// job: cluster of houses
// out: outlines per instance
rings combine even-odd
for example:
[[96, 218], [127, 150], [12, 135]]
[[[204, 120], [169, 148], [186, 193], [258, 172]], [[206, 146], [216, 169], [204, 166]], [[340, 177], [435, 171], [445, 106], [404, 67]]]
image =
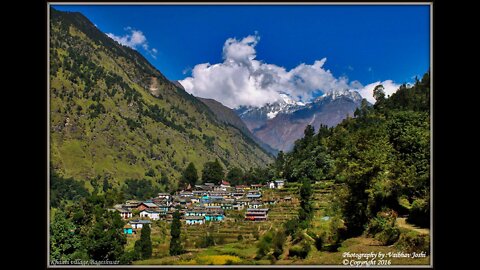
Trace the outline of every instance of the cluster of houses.
[[[267, 188], [281, 189], [285, 185], [283, 180], [271, 181], [265, 185], [259, 184], [230, 186], [229, 182], [223, 181], [217, 185], [210, 183], [206, 183], [202, 185], [196, 185], [193, 189], [190, 185], [184, 190], [178, 192], [174, 195], [163, 193], [159, 193], [157, 197], [145, 201], [129, 200], [122, 204], [115, 205], [110, 211], [117, 211], [123, 219], [130, 220], [124, 229], [126, 234], [130, 234], [134, 233], [136, 229], [141, 229], [143, 225], [148, 224], [153, 220], [162, 220], [171, 221], [173, 218], [173, 213], [177, 210], [181, 213], [182, 219], [187, 225], [202, 224], [208, 221], [216, 222], [225, 220], [225, 210], [245, 210], [245, 220], [252, 221], [265, 221], [268, 217], [268, 206], [277, 202], [271, 199], [266, 199], [262, 197], [262, 189]], [[134, 211], [137, 212], [141, 219], [132, 220]], [[287, 201], [292, 198], [283, 198]]]

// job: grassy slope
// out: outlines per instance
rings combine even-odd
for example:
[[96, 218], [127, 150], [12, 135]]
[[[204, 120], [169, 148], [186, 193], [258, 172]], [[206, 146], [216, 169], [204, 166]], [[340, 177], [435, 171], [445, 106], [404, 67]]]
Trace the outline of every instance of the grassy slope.
[[[155, 168], [156, 176], [152, 179], [159, 179], [161, 169], [167, 173], [171, 179], [177, 179], [181, 170], [190, 162], [194, 162], [198, 170], [202, 169], [204, 162], [218, 158], [225, 166], [234, 165], [244, 168], [257, 165], [263, 165], [272, 159], [257, 146], [245, 140], [237, 129], [216, 122], [207, 107], [185, 92], [172, 84], [137, 52], [114, 42], [98, 30], [80, 13], [67, 13], [52, 11], [50, 60], [52, 73], [50, 78], [51, 144], [52, 164], [62, 175], [79, 179], [89, 179], [98, 175], [109, 176], [118, 183], [127, 178], [143, 178], [148, 168]], [[165, 112], [165, 121], [156, 121], [144, 113], [156, 105]], [[106, 112], [94, 117], [90, 116], [92, 104], [102, 104]], [[107, 86], [107, 78], [106, 74], [117, 76], [123, 82]], [[152, 95], [149, 90], [152, 78], [156, 78], [156, 87], [159, 93], [158, 97]], [[214, 145], [206, 145], [204, 134], [214, 138]], [[128, 88], [138, 96], [133, 101], [128, 99]], [[126, 119], [139, 123], [138, 127], [130, 128]], [[96, 70], [101, 70], [100, 75], [96, 74]], [[178, 125], [173, 127], [169, 122]]]

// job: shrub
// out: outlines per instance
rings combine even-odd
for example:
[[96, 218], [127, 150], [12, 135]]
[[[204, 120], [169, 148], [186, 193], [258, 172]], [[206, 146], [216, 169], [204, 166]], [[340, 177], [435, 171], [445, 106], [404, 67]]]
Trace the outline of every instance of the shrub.
[[210, 235], [205, 235], [201, 240], [198, 246], [201, 248], [205, 248], [210, 246], [214, 246], [215, 244], [214, 238], [213, 236], [209, 234]]
[[301, 244], [293, 246], [289, 249], [289, 256], [292, 257], [297, 257], [303, 259], [305, 259], [308, 255], [311, 249], [310, 245], [305, 241], [304, 240]]
[[367, 235], [372, 236], [376, 239], [380, 241], [384, 245], [390, 245], [394, 243], [398, 240], [400, 235], [400, 231], [396, 224], [396, 220], [397, 216], [396, 212], [392, 210], [384, 210], [386, 211], [379, 212], [376, 217], [371, 220], [367, 227], [366, 231]]
[[315, 239], [315, 246], [318, 251], [320, 251], [322, 249], [324, 242], [323, 237], [321, 236], [317, 236]]
[[240, 233], [237, 237], [238, 242], [239, 241], [242, 241], [244, 239], [242, 235]]
[[430, 225], [430, 207], [429, 200], [425, 199], [416, 199], [412, 204], [409, 216], [407, 220], [410, 223], [423, 227], [429, 227]]
[[426, 252], [427, 255], [430, 254], [430, 240], [428, 235], [423, 235], [418, 233], [414, 231], [410, 231], [406, 233], [402, 233], [399, 240], [398, 241], [395, 246], [403, 251], [410, 253], [415, 252], [419, 253], [420, 252]]

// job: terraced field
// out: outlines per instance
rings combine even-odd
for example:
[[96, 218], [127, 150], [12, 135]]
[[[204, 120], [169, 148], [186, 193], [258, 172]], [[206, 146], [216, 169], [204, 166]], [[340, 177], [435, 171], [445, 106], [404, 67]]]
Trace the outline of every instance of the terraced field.
[[[217, 222], [201, 225], [188, 225], [182, 224], [182, 240], [186, 253], [179, 256], [168, 256], [170, 234], [169, 229], [170, 224], [162, 221], [155, 222], [152, 231], [153, 253], [152, 259], [134, 262], [134, 264], [147, 265], [215, 265], [234, 264], [253, 265], [272, 264], [270, 260], [255, 260], [258, 238], [272, 228], [277, 228], [290, 219], [298, 215], [299, 204], [299, 184], [289, 184], [282, 190], [265, 190], [262, 198], [278, 200], [276, 204], [268, 205], [269, 209], [268, 221], [262, 222], [245, 221], [243, 217], [244, 211], [228, 211], [226, 220], [222, 222]], [[399, 252], [394, 246], [380, 246], [376, 240], [362, 236], [345, 240], [336, 252], [318, 251], [313, 247], [311, 252], [305, 260], [287, 257], [288, 246], [284, 248], [285, 252], [281, 260], [274, 263], [278, 265], [304, 264], [317, 265], [341, 265], [343, 252]], [[312, 222], [312, 232], [317, 234], [328, 233], [332, 222], [342, 222], [332, 216], [332, 198], [335, 187], [333, 181], [323, 181], [319, 183], [312, 184], [314, 215]], [[392, 259], [392, 264], [428, 264], [429, 256], [425, 258], [417, 259]], [[199, 248], [202, 238], [208, 234], [212, 235], [216, 245], [206, 248]], [[129, 237], [129, 247], [133, 248], [133, 243], [139, 236]], [[290, 201], [281, 201], [286, 197], [291, 197]]]

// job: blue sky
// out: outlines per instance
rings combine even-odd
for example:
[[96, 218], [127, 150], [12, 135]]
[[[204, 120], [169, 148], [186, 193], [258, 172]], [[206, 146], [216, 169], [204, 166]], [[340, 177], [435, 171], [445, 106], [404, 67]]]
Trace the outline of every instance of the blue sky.
[[240, 43], [243, 38], [250, 36], [256, 37], [256, 41], [248, 46], [254, 47], [256, 60], [291, 70], [303, 63], [313, 65], [316, 60], [327, 59], [320, 69], [329, 71], [335, 79], [348, 78], [348, 82], [359, 81], [363, 87], [373, 82], [390, 80], [396, 84], [413, 81], [415, 75], [420, 76], [429, 69], [430, 57], [430, 21], [428, 5], [396, 6], [215, 6], [103, 6], [96, 5], [85, 6], [55, 6], [58, 10], [79, 11], [92, 21], [102, 31], [120, 37], [133, 34], [132, 30], [140, 31], [146, 39], [135, 48], [140, 52], [170, 80], [182, 80], [191, 75], [191, 69], [202, 63], [223, 63], [225, 59], [222, 50], [227, 39], [234, 38]]

